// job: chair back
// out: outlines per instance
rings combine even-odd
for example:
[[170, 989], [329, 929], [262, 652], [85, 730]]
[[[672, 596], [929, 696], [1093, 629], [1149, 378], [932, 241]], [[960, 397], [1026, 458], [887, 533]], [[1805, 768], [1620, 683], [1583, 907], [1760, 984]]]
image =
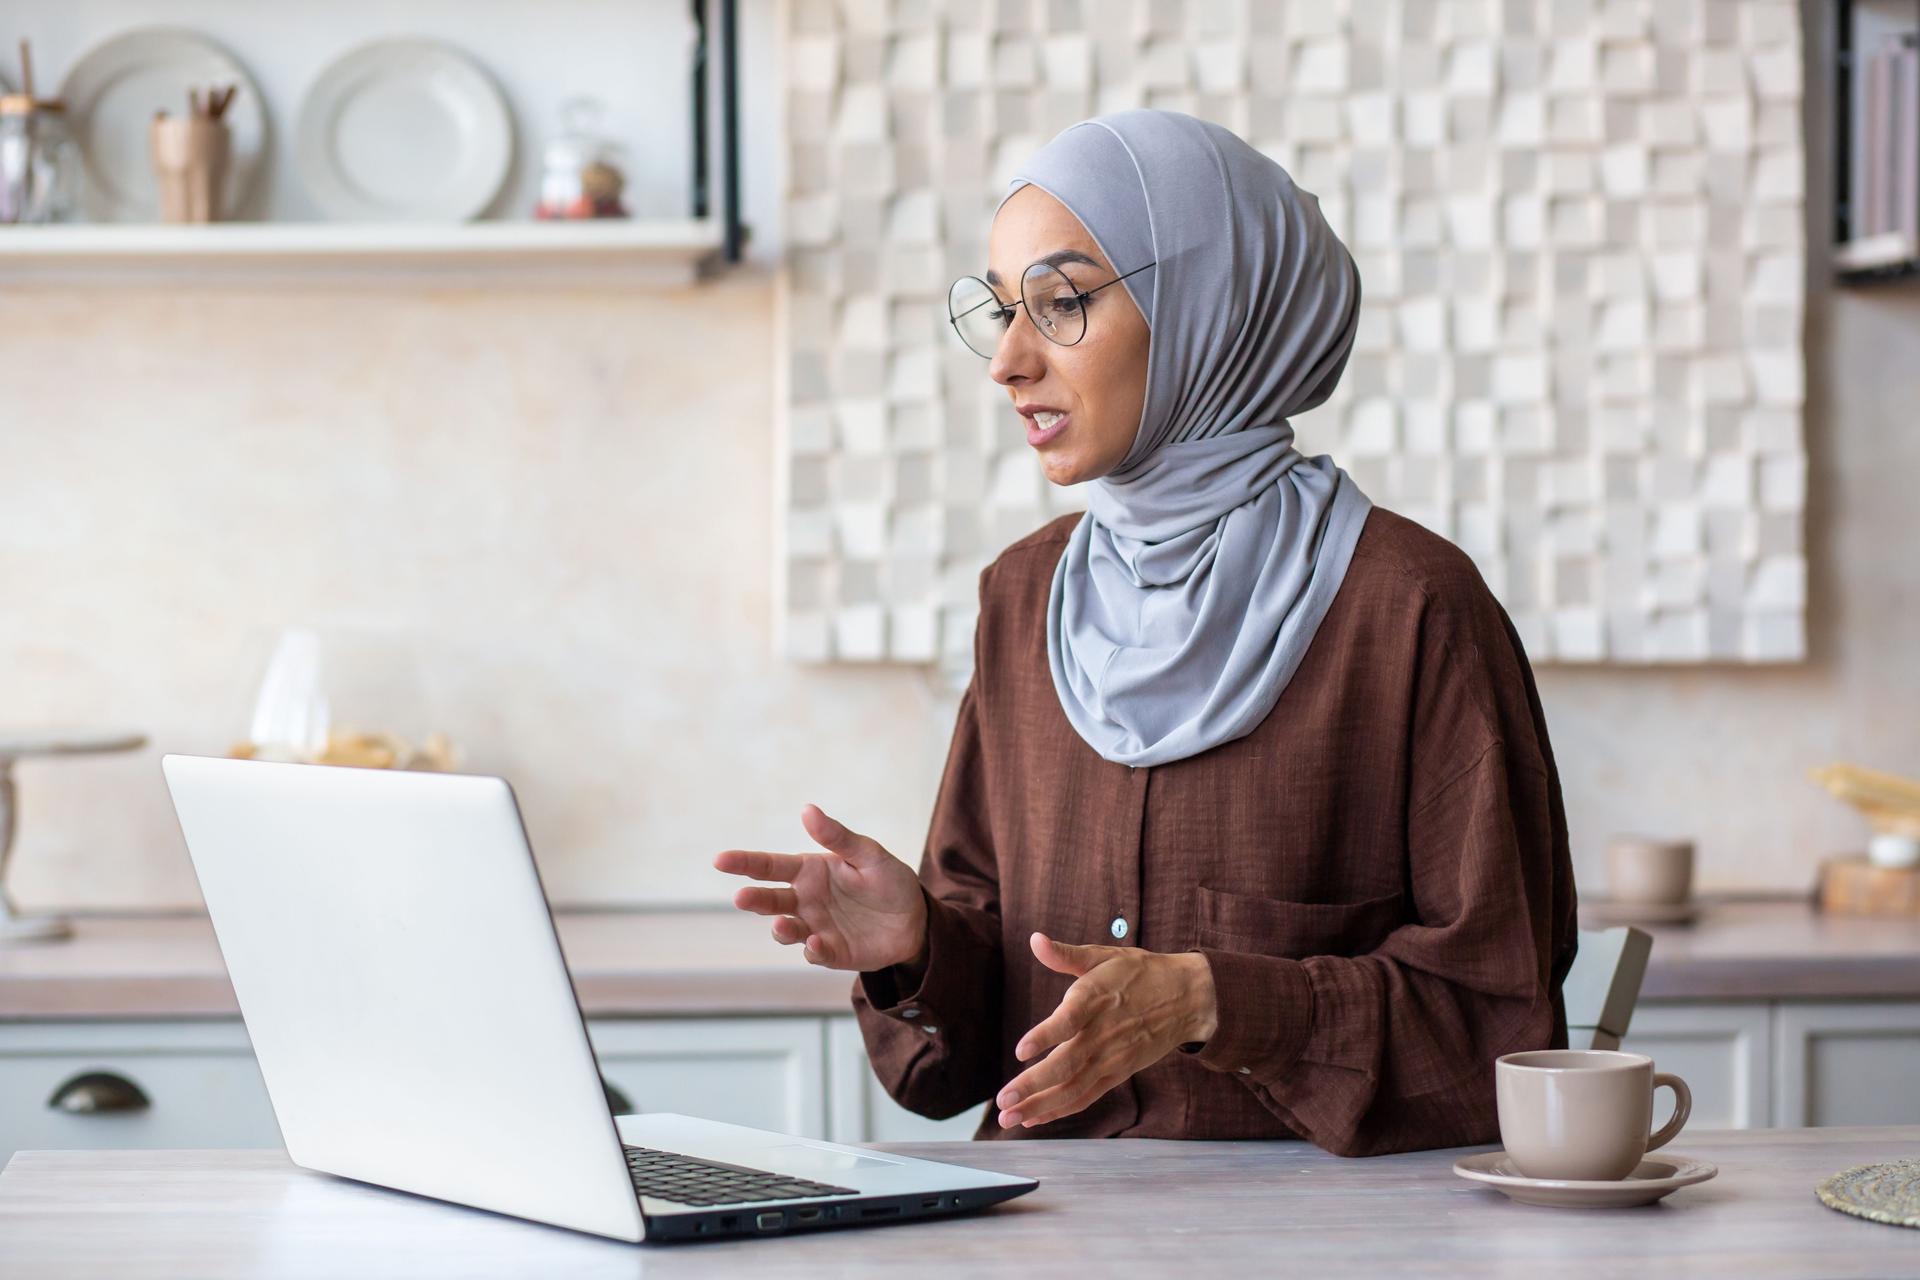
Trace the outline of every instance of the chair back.
[[1629, 1026], [1645, 972], [1653, 938], [1646, 931], [1629, 925], [1598, 931], [1580, 931], [1576, 958], [1562, 986], [1570, 1048], [1617, 1049]]

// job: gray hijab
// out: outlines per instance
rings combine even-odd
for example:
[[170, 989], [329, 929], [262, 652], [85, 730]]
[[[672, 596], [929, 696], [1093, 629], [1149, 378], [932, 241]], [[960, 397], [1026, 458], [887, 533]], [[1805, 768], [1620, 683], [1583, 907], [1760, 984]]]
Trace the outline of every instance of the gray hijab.
[[1089, 510], [1074, 529], [1053, 577], [1047, 622], [1048, 661], [1062, 707], [1080, 736], [1105, 759], [1134, 766], [1176, 761], [1250, 733], [1276, 705], [1342, 583], [1372, 503], [1328, 455], [1302, 456], [1287, 419], [1326, 400], [1346, 365], [1357, 325], [1360, 284], [1351, 256], [1323, 219], [1316, 196], [1298, 189], [1283, 169], [1222, 127], [1174, 112], [1132, 109], [1084, 122], [1060, 133], [1017, 172], [1007, 195], [1030, 182], [1054, 196], [1080, 220], [1119, 274], [1158, 262], [1123, 282], [1151, 328], [1148, 385], [1135, 443], [1118, 468], [1089, 486]]

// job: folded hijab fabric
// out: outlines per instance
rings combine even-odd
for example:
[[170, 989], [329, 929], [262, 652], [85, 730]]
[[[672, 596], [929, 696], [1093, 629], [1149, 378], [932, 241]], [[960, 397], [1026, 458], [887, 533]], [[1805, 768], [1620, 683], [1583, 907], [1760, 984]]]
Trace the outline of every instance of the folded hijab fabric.
[[1131, 109], [1065, 129], [1019, 169], [1007, 195], [1030, 183], [1050, 193], [1080, 220], [1118, 274], [1158, 264], [1122, 282], [1150, 324], [1148, 387], [1135, 442], [1117, 469], [1089, 485], [1089, 509], [1072, 533], [1053, 578], [1047, 623], [1048, 662], [1063, 709], [1080, 736], [1106, 760], [1137, 766], [1177, 761], [1250, 733], [1276, 705], [1340, 587], [1372, 503], [1328, 455], [1302, 456], [1287, 418], [1325, 401], [1345, 367], [1356, 329], [1361, 286], [1352, 259], [1321, 214], [1316, 196], [1298, 189], [1284, 169], [1220, 126], [1175, 112]]

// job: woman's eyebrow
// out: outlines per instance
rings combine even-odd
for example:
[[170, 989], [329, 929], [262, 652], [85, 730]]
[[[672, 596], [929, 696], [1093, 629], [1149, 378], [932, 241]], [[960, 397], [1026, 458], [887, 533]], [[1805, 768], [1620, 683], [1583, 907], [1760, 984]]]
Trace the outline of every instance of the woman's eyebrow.
[[[1033, 265], [1059, 266], [1069, 263], [1081, 264], [1098, 268], [1102, 265], [1091, 257], [1080, 251], [1069, 249], [1058, 250], [1039, 259]], [[996, 272], [989, 268], [985, 278], [986, 282], [996, 289], [1002, 287], [1002, 282]]]

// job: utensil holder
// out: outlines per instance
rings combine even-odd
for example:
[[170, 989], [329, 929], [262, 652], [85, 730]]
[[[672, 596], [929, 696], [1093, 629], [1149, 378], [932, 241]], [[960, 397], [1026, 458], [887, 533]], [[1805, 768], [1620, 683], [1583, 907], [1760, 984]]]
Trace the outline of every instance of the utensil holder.
[[180, 119], [161, 117], [153, 121], [150, 130], [150, 151], [159, 190], [162, 219], [170, 223], [208, 223], [222, 219], [221, 205], [230, 150], [231, 129], [224, 122], [198, 117]]

